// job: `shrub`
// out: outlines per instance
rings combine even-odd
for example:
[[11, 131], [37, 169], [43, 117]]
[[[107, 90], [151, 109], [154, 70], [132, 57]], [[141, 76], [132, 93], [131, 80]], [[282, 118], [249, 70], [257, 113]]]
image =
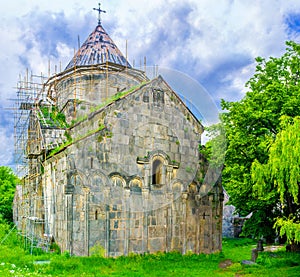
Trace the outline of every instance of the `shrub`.
[[96, 243], [92, 248], [91, 246], [90, 252], [91, 256], [96, 257], [104, 257], [106, 256], [106, 252], [104, 247], [99, 243]]

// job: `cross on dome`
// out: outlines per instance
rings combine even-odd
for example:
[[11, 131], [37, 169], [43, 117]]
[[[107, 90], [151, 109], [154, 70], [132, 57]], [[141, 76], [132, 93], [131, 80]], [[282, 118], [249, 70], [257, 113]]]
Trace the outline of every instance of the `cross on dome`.
[[102, 4], [98, 3], [99, 8], [94, 8], [92, 9], [98, 11], [98, 25], [101, 25], [101, 13], [106, 13], [106, 11], [102, 10], [101, 9], [101, 5]]
[[104, 29], [101, 24], [101, 13], [106, 13], [106, 11], [102, 10], [99, 2], [99, 8], [94, 8], [92, 9], [98, 11], [98, 24], [95, 29], [88, 37], [84, 43], [83, 43], [65, 69], [65, 70], [73, 68], [75, 66], [82, 66], [95, 65], [102, 64], [108, 62], [126, 67], [131, 69], [131, 66], [127, 60], [110, 37]]

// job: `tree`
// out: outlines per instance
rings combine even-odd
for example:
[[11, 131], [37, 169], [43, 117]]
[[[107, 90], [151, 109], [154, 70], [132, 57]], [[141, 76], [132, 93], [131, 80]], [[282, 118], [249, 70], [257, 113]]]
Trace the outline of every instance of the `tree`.
[[210, 167], [218, 169], [223, 167], [225, 158], [226, 146], [227, 144], [225, 131], [221, 122], [216, 124], [212, 125], [205, 128], [205, 129], [208, 133], [209, 140], [206, 142], [205, 146], [203, 145], [199, 145], [199, 150], [202, 155], [208, 160]]
[[0, 169], [0, 196], [1, 194], [0, 203], [0, 221], [3, 220], [7, 222], [8, 223], [12, 223], [13, 221], [13, 215], [12, 208], [15, 189], [18, 179], [13, 172], [11, 168], [5, 166], [1, 166]]
[[245, 216], [252, 212], [252, 217], [246, 221], [243, 231], [245, 235], [251, 235], [257, 237], [265, 236], [270, 238], [276, 234], [273, 228], [274, 219], [283, 214], [278, 206], [280, 195], [276, 190], [263, 199], [257, 196], [253, 191], [253, 181], [251, 178], [251, 168], [252, 164], [255, 160], [262, 164], [266, 163], [268, 159], [270, 143], [273, 142], [277, 135], [281, 130], [280, 119], [283, 115], [294, 117], [300, 115], [300, 88], [299, 84], [300, 78], [300, 45], [293, 42], [287, 42], [287, 48], [285, 53], [282, 57], [266, 59], [259, 57], [256, 59], [257, 63], [255, 75], [246, 83], [248, 91], [243, 99], [237, 102], [227, 102], [223, 100], [221, 104], [225, 112], [220, 116], [226, 133], [227, 141], [227, 147], [222, 180], [225, 188], [230, 196], [230, 203], [236, 207], [236, 211], [242, 216]]
[[273, 191], [278, 191], [281, 205], [279, 209], [283, 212], [276, 220], [275, 227], [280, 230], [280, 234], [281, 236], [285, 235], [289, 243], [293, 244], [300, 242], [300, 164], [300, 117], [296, 117], [292, 120], [291, 118], [284, 116], [281, 121], [282, 130], [277, 135], [274, 141], [269, 148], [269, 155], [267, 163], [262, 164], [257, 160], [253, 161], [251, 172], [254, 183], [254, 189], [262, 199], [268, 199], [270, 194], [273, 194]]

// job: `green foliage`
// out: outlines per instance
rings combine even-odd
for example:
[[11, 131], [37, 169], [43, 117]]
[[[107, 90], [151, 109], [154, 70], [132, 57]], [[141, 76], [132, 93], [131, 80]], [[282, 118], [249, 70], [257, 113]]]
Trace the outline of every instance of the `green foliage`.
[[274, 188], [279, 192], [281, 203], [284, 203], [285, 197], [287, 193], [292, 197], [295, 204], [299, 204], [299, 194], [300, 172], [299, 167], [300, 169], [300, 117], [295, 117], [292, 124], [288, 123], [292, 120], [288, 117], [283, 117], [282, 120], [281, 125], [283, 129], [277, 134], [274, 143], [272, 143], [269, 149], [269, 156], [267, 164], [261, 164], [259, 161], [255, 160], [252, 165], [252, 178], [256, 184], [255, 187], [260, 193], [260, 195], [266, 195], [266, 191], [272, 193]]
[[[223, 238], [222, 249], [223, 247], [222, 253], [223, 251], [224, 258], [232, 260], [234, 262], [238, 262], [242, 260], [240, 259], [249, 259], [250, 257], [251, 249], [256, 247], [256, 241], [252, 239], [248, 238], [239, 239], [233, 238]], [[236, 250], [239, 249], [239, 251]]]
[[77, 123], [84, 121], [88, 119], [88, 115], [80, 115], [82, 116], [78, 116], [75, 120], [74, 118], [71, 123], [72, 126], [76, 124]]
[[256, 210], [250, 218], [246, 220], [243, 226], [243, 230], [241, 234], [239, 235], [242, 237], [250, 237], [261, 238], [262, 236], [266, 238], [271, 240], [271, 238], [273, 238], [274, 231], [273, 227], [274, 221], [273, 216], [273, 212], [265, 209], [262, 207]]
[[90, 111], [90, 112], [94, 112], [97, 111], [111, 103], [129, 94], [139, 88], [146, 84], [148, 82], [142, 82], [141, 84], [131, 87], [129, 90], [125, 91], [119, 92], [115, 94], [106, 100], [102, 103], [97, 106], [91, 108]]
[[[241, 101], [237, 102], [230, 102], [222, 101], [222, 108], [227, 111], [220, 116], [225, 130], [228, 144], [225, 159], [225, 165], [222, 178], [224, 186], [230, 196], [230, 203], [234, 205], [241, 216], [245, 216], [251, 212], [258, 217], [264, 214], [268, 215], [268, 220], [259, 220], [260, 224], [252, 227], [256, 228], [255, 234], [258, 236], [265, 235], [264, 228], [269, 233], [273, 225], [276, 218], [281, 215], [281, 210], [278, 204], [280, 197], [280, 191], [276, 190], [270, 190], [268, 194], [261, 198], [257, 193], [257, 186], [255, 187], [255, 193], [253, 193], [253, 181], [251, 177], [251, 172], [252, 162], [254, 167], [267, 163], [269, 156], [269, 150], [274, 140], [282, 128], [281, 121], [282, 116], [296, 117], [300, 115], [300, 92], [299, 79], [300, 57], [300, 46], [293, 42], [287, 42], [287, 48], [286, 52], [282, 57], [266, 59], [260, 57], [256, 59], [257, 63], [255, 75], [245, 84], [249, 90]], [[263, 188], [263, 179], [259, 177], [261, 188]], [[264, 183], [269, 186], [268, 181]], [[273, 233], [275, 236], [275, 229]]]
[[[73, 144], [85, 138], [105, 129], [105, 127], [104, 125], [100, 125], [98, 128], [90, 130], [87, 133], [83, 134], [80, 136], [73, 139], [69, 133], [67, 132], [65, 132], [65, 136], [67, 137], [67, 141], [64, 143], [60, 145], [51, 151], [47, 157], [48, 158], [53, 156], [61, 151], [65, 148], [72, 144]], [[111, 132], [110, 135], [111, 136], [112, 136]]]
[[66, 142], [60, 145], [54, 149], [50, 151], [49, 155], [46, 157], [49, 158], [53, 156], [61, 151], [65, 148], [72, 144], [73, 142], [71, 139], [70, 141], [66, 141]]
[[60, 248], [56, 243], [52, 243], [50, 246], [50, 251], [53, 253], [60, 254], [61, 252]]
[[104, 247], [101, 244], [97, 243], [90, 249], [90, 255], [94, 257], [104, 257], [106, 256], [106, 252]]
[[278, 218], [274, 226], [278, 229], [280, 230], [280, 236], [286, 236], [289, 243], [291, 243], [300, 242], [300, 226], [299, 219], [295, 217], [291, 217], [293, 218]]
[[2, 219], [3, 220], [9, 223], [13, 223], [13, 216], [12, 207], [15, 190], [16, 184], [18, 183], [18, 179], [14, 173], [13, 172], [11, 168], [5, 166], [1, 166], [0, 169], [0, 196], [1, 194], [0, 201], [0, 223]]
[[16, 234], [16, 229], [12, 225], [4, 221], [0, 223], [0, 245], [6, 245], [14, 247], [16, 247], [20, 246], [18, 238]]
[[281, 126], [282, 130], [278, 133], [274, 141], [270, 146], [269, 151], [269, 156], [267, 162], [263, 164], [256, 160], [253, 162], [251, 171], [253, 181], [255, 182], [254, 189], [262, 199], [268, 199], [274, 195], [274, 191], [278, 191], [281, 205], [282, 214], [276, 219], [275, 227], [280, 230], [280, 234], [281, 236], [285, 235], [289, 242], [300, 242], [300, 218], [299, 211], [300, 207], [299, 203], [300, 197], [299, 193], [300, 177], [300, 117], [291, 118], [284, 115], [281, 119]]
[[221, 122], [217, 124], [207, 127], [206, 126], [206, 130], [210, 139], [205, 145], [206, 146], [199, 145], [199, 152], [208, 160], [210, 165], [214, 167], [219, 168], [223, 167], [225, 159], [226, 148], [227, 144], [225, 130]]
[[[78, 257], [70, 256], [69, 252], [65, 252], [61, 255], [45, 253], [41, 253], [35, 256], [30, 255], [21, 248], [23, 238], [18, 236], [14, 230], [4, 244], [0, 244], [0, 276], [108, 276], [182, 276], [271, 276], [298, 276], [300, 268], [300, 254], [294, 253], [287, 253], [281, 250], [274, 253], [260, 253], [257, 261], [257, 265], [251, 266], [242, 265], [240, 261], [250, 259], [251, 255], [251, 249], [256, 248], [256, 241], [249, 239], [223, 239], [223, 252], [208, 255], [204, 254], [199, 255], [191, 253], [184, 255], [176, 252], [149, 254], [129, 254], [127, 257], [123, 256], [116, 258], [104, 258], [97, 255], [90, 257]], [[0, 243], [10, 226], [1, 225], [0, 228]], [[219, 264], [225, 261], [230, 261], [231, 265], [225, 268], [221, 268]]]
[[193, 168], [192, 168], [189, 166], [188, 165], [185, 169], [186, 172], [188, 173], [192, 173], [194, 171]]
[[[288, 253], [284, 251], [285, 249], [283, 248], [281, 249], [280, 249], [274, 253], [266, 252], [260, 253], [257, 260], [258, 265], [263, 266], [265, 272], [272, 272], [270, 271], [275, 268], [277, 276], [297, 276], [296, 270], [300, 268], [300, 264], [299, 255], [298, 253]], [[269, 276], [274, 276], [273, 274]]]
[[[147, 83], [145, 82], [144, 82], [140, 84], [132, 87], [128, 90], [127, 91], [119, 92], [107, 99], [105, 101], [98, 105], [90, 108], [90, 113], [96, 112], [97, 111], [111, 103], [127, 95]], [[75, 119], [72, 120], [71, 125], [72, 126], [76, 124], [77, 123], [84, 121], [88, 119], [88, 115], [86, 114], [81, 116], [80, 116]]]
[[69, 132], [67, 131], [66, 130], [64, 134], [68, 142], [71, 142], [72, 140], [72, 138]]
[[[39, 109], [42, 114], [43, 115], [40, 115], [38, 114], [40, 121], [41, 119], [42, 124], [46, 123], [48, 126], [53, 127], [64, 128], [68, 128], [69, 126], [66, 121], [66, 118], [64, 114], [58, 111], [57, 107], [55, 106], [40, 106]], [[45, 119], [45, 123], [44, 121]]]

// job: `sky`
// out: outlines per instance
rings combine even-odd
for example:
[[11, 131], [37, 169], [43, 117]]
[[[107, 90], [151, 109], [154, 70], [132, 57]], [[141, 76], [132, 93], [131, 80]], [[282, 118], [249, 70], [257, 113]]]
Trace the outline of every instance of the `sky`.
[[[247, 90], [245, 84], [255, 72], [255, 58], [259, 56], [267, 58], [281, 56], [285, 51], [285, 41], [292, 40], [299, 43], [300, 37], [300, 1], [296, 0], [189, 0], [185, 1], [173, 0], [103, 0], [100, 7], [107, 12], [101, 16], [103, 26], [124, 55], [127, 42], [128, 48], [128, 61], [138, 67], [146, 56], [148, 66], [156, 65], [160, 68], [168, 68], [183, 74], [203, 87], [218, 109], [220, 100], [237, 101], [242, 98]], [[16, 99], [16, 86], [19, 79], [26, 74], [26, 69], [34, 74], [48, 74], [49, 60], [51, 72], [55, 72], [55, 66], [64, 68], [73, 57], [74, 49], [78, 47], [78, 41], [82, 44], [97, 25], [97, 13], [92, 9], [98, 7], [98, 1], [90, 0], [81, 1], [61, 0], [11, 0], [0, 2], [1, 17], [0, 33], [0, 165], [14, 166], [14, 99]]]

